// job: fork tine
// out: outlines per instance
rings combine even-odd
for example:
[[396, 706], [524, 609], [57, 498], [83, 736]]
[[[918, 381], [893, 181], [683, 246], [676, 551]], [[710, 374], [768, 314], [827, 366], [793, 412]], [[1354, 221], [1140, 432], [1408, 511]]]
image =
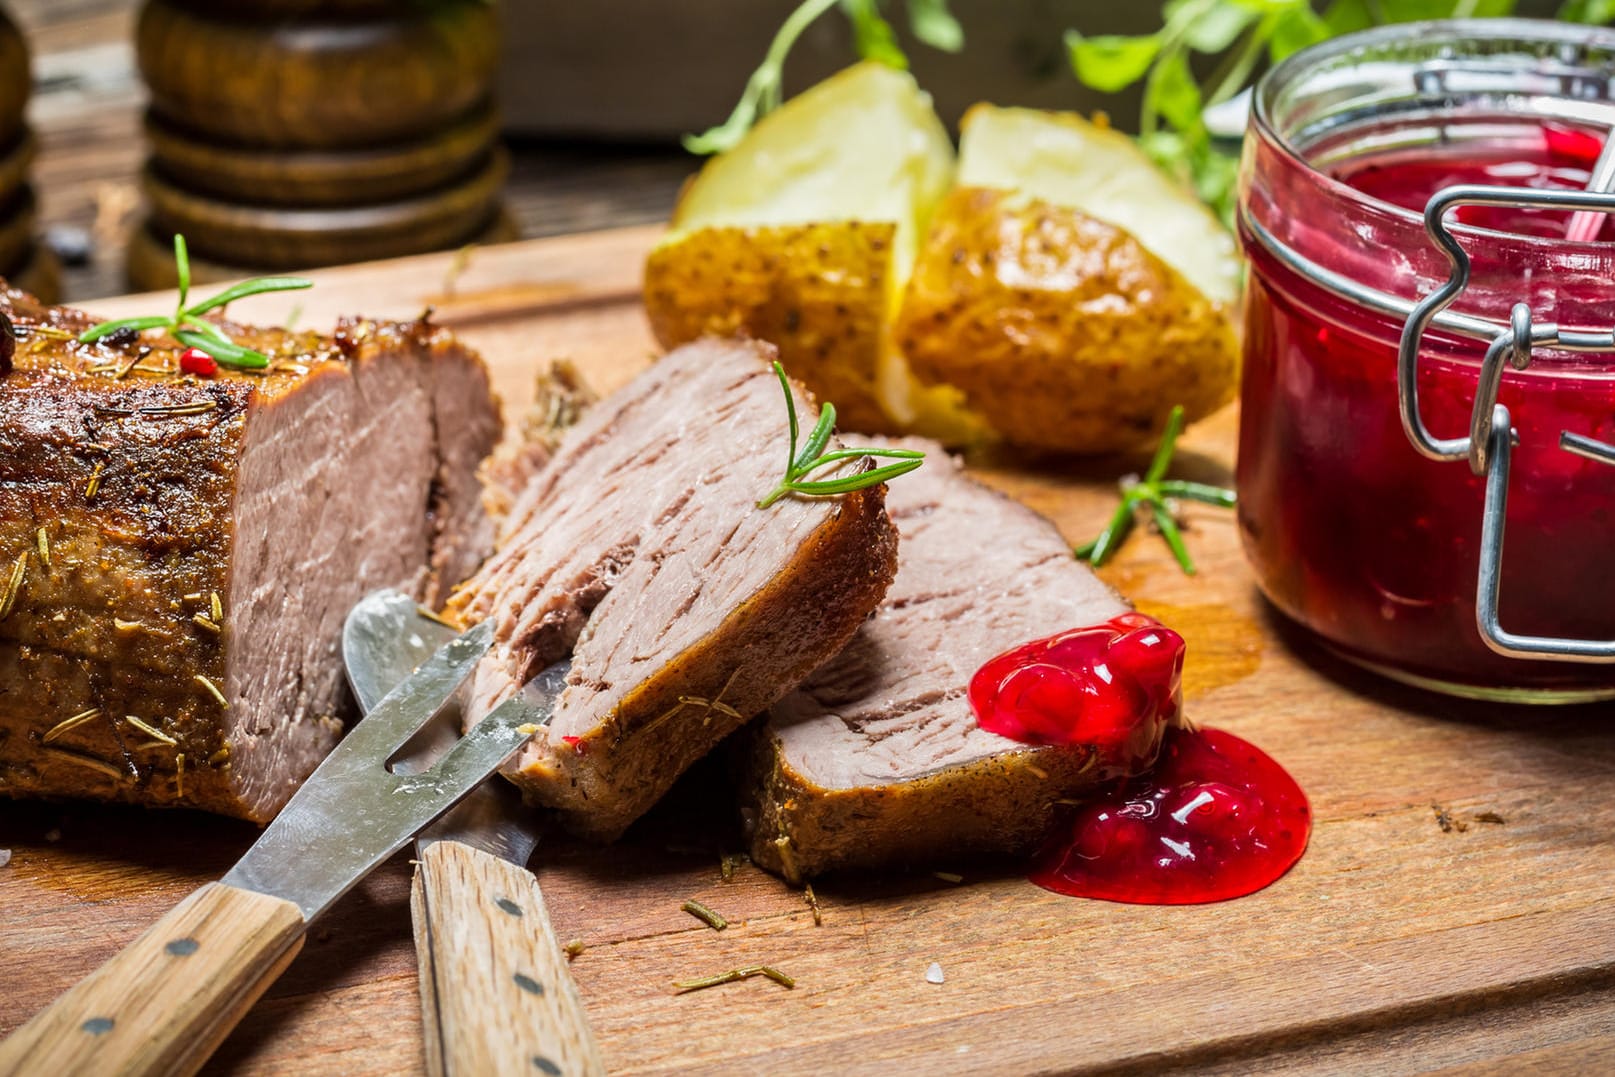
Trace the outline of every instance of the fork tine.
[[449, 702], [489, 648], [492, 638], [492, 622], [483, 622], [440, 647], [414, 674], [386, 695], [343, 740], [334, 752], [357, 753], [383, 762]]

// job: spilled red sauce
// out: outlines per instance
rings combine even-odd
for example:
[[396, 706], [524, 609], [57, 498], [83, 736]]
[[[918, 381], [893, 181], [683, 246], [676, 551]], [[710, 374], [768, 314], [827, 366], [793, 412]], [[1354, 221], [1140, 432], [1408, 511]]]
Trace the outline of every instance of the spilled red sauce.
[[1192, 904], [1224, 900], [1260, 890], [1282, 876], [1304, 853], [1312, 825], [1305, 793], [1282, 767], [1253, 745], [1224, 731], [1167, 729], [1181, 707], [1180, 682], [1185, 643], [1178, 634], [1143, 614], [1129, 613], [1098, 626], [1070, 631], [1023, 645], [987, 662], [972, 679], [969, 696], [981, 728], [1027, 744], [1090, 744], [1099, 754], [1103, 775], [1119, 778], [1155, 760], [1152, 771], [1123, 781], [1111, 793], [1086, 803], [1052, 835], [1029, 877], [1034, 883], [1062, 894], [1141, 904]]

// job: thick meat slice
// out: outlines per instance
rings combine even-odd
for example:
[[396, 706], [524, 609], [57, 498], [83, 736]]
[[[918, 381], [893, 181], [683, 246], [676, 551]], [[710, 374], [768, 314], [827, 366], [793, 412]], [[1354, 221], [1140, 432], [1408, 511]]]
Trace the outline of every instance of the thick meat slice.
[[1073, 557], [1070, 548], [1048, 520], [968, 477], [936, 444], [913, 439], [895, 444], [929, 450], [925, 467], [893, 484], [886, 506], [901, 535], [899, 571], [884, 601], [847, 648], [772, 709], [767, 721], [748, 734], [742, 783], [742, 809], [754, 862], [795, 882], [836, 868], [928, 863], [979, 852], [1026, 852], [1046, 833], [1061, 800], [1080, 795], [1138, 765], [1088, 746], [1030, 747], [978, 728], [966, 693], [972, 675], [988, 660], [1019, 644], [1111, 618], [1129, 607]]
[[[619, 392], [589, 409], [519, 496], [503, 526], [499, 550], [450, 605], [451, 612], [466, 620], [494, 619], [496, 647], [473, 677], [473, 721], [548, 665], [571, 654], [572, 670], [551, 722], [514, 765], [513, 776], [533, 801], [557, 810], [574, 831], [611, 840], [655, 801], [684, 769], [840, 649], [879, 601], [896, 569], [896, 532], [884, 513], [881, 487], [829, 499], [786, 499], [764, 510], [755, 505], [782, 476], [788, 428], [781, 390], [767, 363], [774, 350], [751, 342], [706, 340], [674, 351]], [[814, 421], [816, 409], [798, 393], [804, 429]]]
[[232, 328], [232, 336], [272, 356], [268, 373], [181, 376], [174, 347], [79, 346], [72, 340], [91, 320], [10, 291], [0, 304], [19, 332], [14, 371], [0, 380], [0, 567], [0, 624], [0, 795], [80, 797], [199, 808], [261, 822], [271, 818], [337, 739], [346, 698], [339, 652], [340, 628], [350, 606], [369, 589], [402, 583], [431, 601], [474, 568], [492, 545], [474, 470], [499, 437], [499, 418], [481, 361], [431, 326], [346, 323], [334, 337]]

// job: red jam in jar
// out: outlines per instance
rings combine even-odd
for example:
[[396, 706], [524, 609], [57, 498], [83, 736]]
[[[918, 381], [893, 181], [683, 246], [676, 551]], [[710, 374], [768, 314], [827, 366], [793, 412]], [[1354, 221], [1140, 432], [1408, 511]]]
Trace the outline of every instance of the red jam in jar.
[[[1308, 49], [1271, 71], [1258, 87], [1241, 177], [1240, 234], [1250, 261], [1245, 308], [1245, 358], [1237, 481], [1241, 536], [1260, 585], [1277, 607], [1345, 656], [1411, 683], [1481, 698], [1550, 702], [1615, 697], [1615, 666], [1505, 657], [1487, 646], [1475, 624], [1484, 482], [1464, 463], [1419, 456], [1404, 432], [1398, 408], [1396, 348], [1405, 315], [1345, 296], [1307, 268], [1306, 262], [1407, 306], [1437, 290], [1449, 277], [1449, 264], [1425, 234], [1422, 207], [1440, 189], [1459, 182], [1566, 190], [1584, 186], [1615, 112], [1608, 95], [1615, 32], [1537, 22], [1482, 20], [1372, 30]], [[1510, 409], [1517, 439], [1509, 491], [1498, 620], [1509, 633], [1600, 640], [1615, 637], [1615, 574], [1608, 567], [1615, 531], [1615, 468], [1559, 449], [1561, 431], [1615, 442], [1615, 355], [1536, 348], [1529, 370], [1505, 372], [1498, 401]], [[1515, 302], [1529, 304], [1536, 322], [1606, 330], [1615, 323], [1615, 228], [1607, 219], [1596, 242], [1566, 240], [1567, 213], [1523, 208], [1462, 208], [1447, 220], [1472, 261], [1471, 281], [1451, 311], [1504, 326]], [[1438, 326], [1426, 333], [1419, 363], [1419, 411], [1435, 437], [1467, 434], [1485, 342]]]

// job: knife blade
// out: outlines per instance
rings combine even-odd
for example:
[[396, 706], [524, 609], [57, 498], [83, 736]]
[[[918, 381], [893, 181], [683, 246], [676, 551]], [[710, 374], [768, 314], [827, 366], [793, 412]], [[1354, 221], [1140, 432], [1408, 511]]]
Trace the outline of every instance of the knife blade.
[[356, 883], [498, 768], [531, 736], [534, 713], [520, 698], [500, 706], [426, 772], [399, 776], [384, 769], [387, 758], [444, 707], [490, 646], [491, 630], [480, 626], [444, 644], [378, 703], [322, 762], [257, 841], [223, 879], [196, 890], [140, 937], [0, 1043], [0, 1073], [193, 1074], [298, 951], [309, 924]]
[[[566, 956], [551, 926], [541, 889], [524, 866], [537, 844], [540, 828], [510, 783], [491, 778], [416, 838], [418, 869], [412, 893], [428, 1070], [435, 1077], [524, 1072], [602, 1075], [604, 1067]], [[369, 596], [353, 609], [344, 628], [343, 651], [350, 684], [363, 710], [376, 705], [394, 685], [405, 678], [455, 630], [423, 614], [409, 595], [383, 590]], [[459, 739], [458, 715], [449, 707], [403, 749], [393, 771], [410, 772], [426, 766]], [[546, 721], [565, 683], [569, 661], [546, 669], [523, 689], [521, 698]]]

